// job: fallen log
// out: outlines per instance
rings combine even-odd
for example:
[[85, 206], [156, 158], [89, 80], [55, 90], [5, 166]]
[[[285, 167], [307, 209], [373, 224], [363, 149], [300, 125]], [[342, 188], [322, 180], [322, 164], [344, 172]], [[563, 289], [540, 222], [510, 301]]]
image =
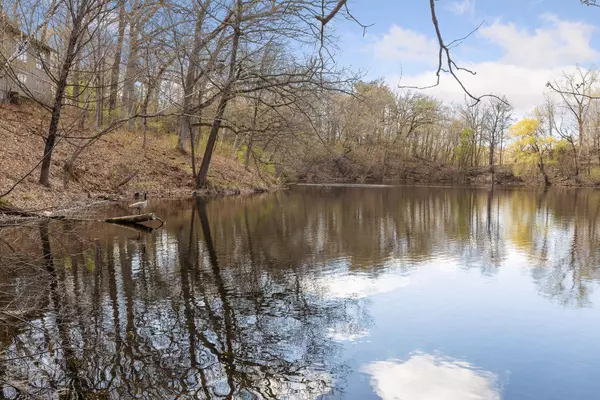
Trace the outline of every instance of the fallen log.
[[109, 223], [122, 224], [130, 224], [156, 220], [157, 218], [154, 213], [146, 213], [148, 214], [133, 215], [118, 217], [108, 218], [103, 221]]
[[[139, 227], [143, 227], [151, 229], [158, 229], [164, 225], [164, 221], [159, 218], [153, 213], [146, 213], [148, 214], [133, 215], [118, 217], [104, 219], [104, 222], [122, 225], [126, 225]], [[152, 228], [139, 224], [142, 222], [153, 221], [157, 220], [161, 222], [160, 226], [156, 228]]]
[[120, 228], [139, 233], [150, 233], [154, 232], [157, 228], [156, 229], [146, 225], [144, 225], [140, 223], [128, 223], [126, 224], [118, 224]]
[[[160, 228], [164, 225], [164, 221], [158, 217], [153, 213], [149, 213], [137, 215], [131, 215], [102, 219], [86, 219], [66, 217], [61, 215], [53, 215], [47, 211], [40, 213], [35, 213], [3, 205], [0, 205], [0, 216], [14, 217], [19, 218], [44, 218], [58, 220], [66, 220], [88, 222], [103, 222], [128, 226], [135, 228], [139, 231], [152, 231]], [[140, 224], [143, 222], [154, 221], [155, 219], [161, 222], [160, 226], [156, 227], [152, 227]], [[0, 225], [0, 227], [8, 226], [10, 225]]]

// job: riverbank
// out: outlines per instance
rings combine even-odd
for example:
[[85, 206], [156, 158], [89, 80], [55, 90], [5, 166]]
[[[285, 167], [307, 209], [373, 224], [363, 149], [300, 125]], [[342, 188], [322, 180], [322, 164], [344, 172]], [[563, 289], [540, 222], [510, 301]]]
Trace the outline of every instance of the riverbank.
[[[45, 143], [41, 134], [47, 125], [47, 114], [29, 105], [0, 105], [0, 135], [2, 142], [0, 149], [0, 193], [4, 193], [14, 187], [8, 195], [0, 198], [0, 205], [33, 211], [58, 210], [84, 206], [102, 201], [124, 201], [134, 199], [134, 194], [147, 192], [150, 198], [189, 197], [195, 193], [195, 187], [190, 155], [176, 150], [176, 135], [154, 129], [148, 133], [145, 147], [141, 130], [131, 131], [124, 129], [118, 129], [104, 136], [83, 152], [73, 165], [72, 172], [64, 167], [82, 142], [66, 138], [58, 141], [53, 154], [49, 189], [39, 184], [39, 163]], [[269, 173], [258, 173], [254, 168], [245, 168], [240, 160], [227, 154], [225, 150], [218, 147], [209, 171], [207, 187], [196, 193], [202, 195], [223, 195], [246, 194], [274, 190], [280, 186]], [[93, 132], [81, 130], [70, 132], [70, 136], [91, 136]], [[197, 156], [196, 165], [200, 166], [201, 158]]]
[[[492, 184], [500, 186], [544, 186], [544, 180], [535, 164], [525, 166], [508, 164], [491, 166], [468, 167], [460, 167], [450, 164], [397, 154], [387, 157], [384, 165], [381, 157], [361, 151], [337, 157], [317, 155], [305, 161], [299, 170], [303, 171], [295, 176], [296, 180], [303, 183], [369, 183], [414, 184], [422, 185], [433, 184], [475, 186], [491, 186]], [[593, 165], [587, 166], [578, 177], [574, 177], [567, 166], [554, 162], [548, 162], [545, 167], [551, 186], [564, 187], [600, 187], [600, 167]]]
[[355, 160], [347, 161], [334, 160], [323, 163], [310, 169], [298, 177], [299, 181], [305, 183], [381, 183], [418, 184], [422, 185], [432, 184], [479, 186], [491, 185], [493, 180], [495, 185], [513, 186], [518, 185], [537, 184], [536, 180], [524, 180], [514, 174], [510, 165], [494, 166], [493, 174], [490, 167], [459, 168], [455, 166], [413, 158], [397, 158], [388, 163], [385, 174], [381, 174], [381, 167], [373, 165], [365, 165]]
[[[145, 140], [141, 128], [133, 131], [122, 128], [105, 135], [83, 151], [73, 164], [72, 169], [66, 168], [75, 153], [95, 132], [91, 129], [64, 128], [70, 134], [59, 139], [53, 154], [49, 189], [39, 184], [39, 164], [44, 148], [43, 135], [48, 125], [48, 113], [31, 104], [25, 103], [21, 106], [0, 105], [0, 194], [11, 192], [0, 198], [0, 214], [3, 206], [38, 212], [82, 208], [100, 201], [133, 201], [135, 194], [147, 192], [149, 198], [182, 198], [197, 194], [205, 196], [247, 194], [275, 190], [282, 186], [268, 169], [246, 168], [243, 160], [227, 141], [218, 141], [209, 172], [207, 187], [196, 193], [190, 154], [176, 150], [177, 137], [173, 126], [151, 125]], [[463, 168], [413, 157], [409, 158], [391, 153], [380, 162], [380, 157], [357, 150], [338, 158], [316, 152], [307, 159], [300, 157], [297, 165], [291, 165], [284, 169], [291, 173], [285, 175], [287, 180], [308, 183], [383, 183], [432, 184], [485, 186], [493, 184], [491, 167]], [[511, 165], [494, 166], [493, 180], [495, 185], [539, 185], [543, 182], [536, 169], [517, 175]], [[577, 180], [568, 177], [559, 165], [551, 164], [547, 167], [552, 186], [598, 186], [600, 179], [593, 179], [594, 173]], [[200, 166], [201, 158], [196, 156], [196, 166]]]

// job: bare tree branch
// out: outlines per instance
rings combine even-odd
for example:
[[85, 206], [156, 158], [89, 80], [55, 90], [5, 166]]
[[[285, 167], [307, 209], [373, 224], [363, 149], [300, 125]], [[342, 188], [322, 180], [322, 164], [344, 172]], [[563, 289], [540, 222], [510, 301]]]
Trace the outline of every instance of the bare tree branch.
[[484, 97], [491, 97], [505, 102], [504, 99], [492, 94], [487, 94], [476, 96], [470, 92], [458, 76], [458, 71], [463, 71], [476, 76], [476, 72], [458, 65], [453, 59], [450, 50], [460, 44], [478, 30], [482, 26], [483, 22], [476, 28], [467, 35], [462, 38], [454, 40], [448, 44], [445, 43], [440, 29], [435, 7], [435, 0], [430, 0], [431, 19], [434, 26], [439, 47], [438, 56], [438, 66], [436, 72], [436, 82], [431, 85], [423, 87], [407, 86], [401, 86], [402, 88], [415, 89], [430, 89], [439, 85], [442, 73], [450, 74], [459, 85], [468, 98], [473, 101], [472, 105], [477, 105]]

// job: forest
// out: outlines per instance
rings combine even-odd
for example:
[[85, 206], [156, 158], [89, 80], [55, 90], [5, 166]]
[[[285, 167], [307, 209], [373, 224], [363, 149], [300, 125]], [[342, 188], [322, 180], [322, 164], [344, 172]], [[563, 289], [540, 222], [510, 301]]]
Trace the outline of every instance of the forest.
[[[142, 153], [154, 160], [169, 151], [170, 160], [176, 159], [186, 187], [200, 189], [220, 184], [209, 173], [215, 157], [237, 165], [230, 174], [236, 176], [243, 170], [262, 184], [262, 189], [291, 182], [430, 182], [487, 184], [600, 185], [600, 116], [598, 102], [598, 71], [583, 67], [556, 77], [545, 86], [546, 100], [527, 115], [517, 115], [503, 93], [472, 93], [461, 81], [462, 74], [476, 73], [461, 67], [451, 56], [456, 41], [444, 40], [436, 15], [435, 1], [429, 1], [433, 25], [439, 40], [439, 64], [436, 79], [453, 79], [465, 90], [464, 104], [446, 104], [420, 88], [390, 86], [384, 79], [368, 80], [361, 71], [354, 71], [336, 63], [336, 19], [345, 18], [354, 22], [357, 30], [369, 29], [344, 0], [328, 1], [159, 0], [2, 0], [0, 7], [2, 46], [0, 50], [0, 83], [9, 104], [2, 106], [2, 136], [13, 145], [14, 152], [4, 150], [0, 199], [16, 201], [8, 195], [24, 184], [67, 189], [70, 182], [99, 181], [89, 172], [108, 167], [110, 150], [94, 151], [112, 140], [114, 147], [123, 147], [122, 137], [134, 137], [136, 148], [121, 161], [110, 190], [130, 188], [128, 183], [138, 180], [142, 169], [159, 168], [146, 161], [132, 161], [135, 154]], [[30, 157], [18, 171], [9, 160], [26, 155]], [[145, 153], [151, 144], [156, 151], [150, 157]], [[88, 183], [84, 190], [88, 193], [95, 188]], [[38, 88], [47, 83], [48, 91]]]

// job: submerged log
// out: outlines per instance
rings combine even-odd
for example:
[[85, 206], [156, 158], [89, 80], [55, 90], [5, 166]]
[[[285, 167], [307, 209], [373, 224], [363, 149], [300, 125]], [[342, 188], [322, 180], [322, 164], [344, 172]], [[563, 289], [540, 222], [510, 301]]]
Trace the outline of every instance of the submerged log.
[[133, 215], [118, 217], [108, 218], [103, 221], [109, 223], [122, 224], [130, 224], [143, 222], [156, 220], [157, 218], [154, 213], [146, 213], [148, 214]]
[[[134, 215], [124, 216], [120, 217], [108, 218], [103, 221], [109, 223], [117, 224], [134, 228], [139, 231], [152, 231], [160, 228], [164, 225], [164, 221], [158, 217], [153, 213], [146, 213], [148, 214]], [[153, 221], [156, 220], [160, 221], [160, 226], [154, 228], [141, 224], [142, 222]]]
[[[160, 228], [164, 225], [164, 221], [158, 217], [153, 213], [149, 213], [137, 215], [131, 215], [102, 219], [85, 219], [62, 216], [63, 215], [52, 215], [52, 212], [47, 211], [35, 213], [0, 204], [0, 217], [3, 216], [19, 218], [43, 218], [57, 220], [85, 221], [90, 222], [103, 222], [132, 227], [139, 231], [152, 231]], [[156, 220], [160, 221], [160, 226], [156, 227], [152, 227], [140, 224], [143, 222], [154, 221]], [[5, 225], [0, 225], [1, 228]]]
[[159, 228], [153, 228], [149, 226], [141, 224], [142, 223], [120, 223], [118, 224], [120, 228], [139, 233], [150, 233], [154, 232], [154, 231]]

